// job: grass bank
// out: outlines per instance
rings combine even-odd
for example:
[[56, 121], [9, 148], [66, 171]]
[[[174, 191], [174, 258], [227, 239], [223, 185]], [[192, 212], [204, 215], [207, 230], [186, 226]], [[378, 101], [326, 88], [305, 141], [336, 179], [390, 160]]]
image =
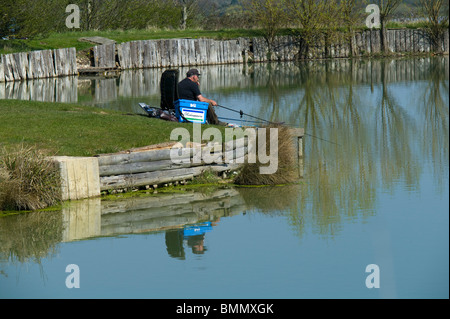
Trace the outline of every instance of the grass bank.
[[[59, 171], [46, 160], [47, 156], [59, 155], [64, 156], [93, 156], [99, 154], [119, 152], [128, 149], [169, 142], [172, 131], [176, 128], [185, 127], [193, 137], [192, 125], [154, 119], [143, 116], [72, 104], [9, 100], [0, 100], [0, 210], [33, 210], [45, 208], [59, 202]], [[261, 176], [259, 172], [259, 162], [241, 172], [237, 180], [230, 176], [228, 182], [234, 182], [241, 185], [274, 185], [294, 182], [297, 178], [292, 174], [294, 166], [291, 162], [294, 158], [291, 148], [291, 138], [287, 128], [278, 135], [279, 169], [275, 175]], [[221, 184], [215, 174], [207, 173], [198, 177], [194, 183], [203, 186]], [[218, 127], [222, 132], [222, 136], [226, 138], [225, 127]], [[202, 125], [202, 131], [206, 130], [211, 125]]]
[[[133, 148], [169, 142], [171, 131], [183, 124], [171, 122], [115, 111], [83, 106], [76, 104], [38, 102], [11, 100], [0, 100], [0, 147], [13, 147], [21, 144], [38, 148], [49, 155], [72, 156], [93, 156], [98, 154], [111, 153]], [[192, 133], [192, 125], [185, 125], [186, 129]]]
[[172, 130], [183, 125], [192, 134], [192, 125], [185, 125], [178, 123], [165, 121], [132, 114], [125, 114], [121, 112], [70, 104], [9, 100], [0, 100], [0, 211], [19, 211], [36, 210], [57, 204], [60, 200], [59, 171], [46, 160], [46, 156], [91, 156], [104, 153], [112, 153], [128, 149], [169, 142]]

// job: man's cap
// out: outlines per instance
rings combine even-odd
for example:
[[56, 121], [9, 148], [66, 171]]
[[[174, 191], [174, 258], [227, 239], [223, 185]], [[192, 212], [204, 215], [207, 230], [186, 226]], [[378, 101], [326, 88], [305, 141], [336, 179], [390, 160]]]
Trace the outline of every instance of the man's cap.
[[190, 77], [194, 75], [200, 76], [200, 74], [198, 70], [196, 69], [192, 69], [187, 72], [187, 77]]

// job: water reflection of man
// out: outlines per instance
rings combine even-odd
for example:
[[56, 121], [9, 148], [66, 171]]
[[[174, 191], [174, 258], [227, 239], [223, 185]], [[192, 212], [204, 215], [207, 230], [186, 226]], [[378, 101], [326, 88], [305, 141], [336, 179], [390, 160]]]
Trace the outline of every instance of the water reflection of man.
[[200, 234], [202, 235], [189, 236], [187, 240], [187, 246], [191, 248], [193, 253], [196, 254], [204, 254], [205, 251], [207, 251], [207, 249], [204, 245], [205, 234]]
[[[170, 257], [182, 260], [185, 260], [185, 253], [183, 243], [184, 239], [186, 239], [183, 234], [183, 230], [171, 230], [166, 232], [165, 236], [166, 248], [168, 253]], [[207, 249], [204, 244], [205, 234], [189, 236], [187, 238], [187, 244], [192, 250], [192, 254], [204, 254]]]
[[187, 72], [187, 77], [178, 84], [178, 91], [179, 99], [197, 101], [209, 103], [207, 114], [207, 120], [209, 124], [220, 125], [227, 125], [227, 123], [221, 122], [218, 118], [213, 107], [218, 105], [216, 101], [207, 98], [203, 96], [199, 88], [200, 84], [200, 79], [199, 81], [200, 74], [197, 69], [192, 69]]
[[183, 244], [183, 231], [179, 230], [168, 230], [165, 234], [165, 238], [166, 248], [168, 253], [170, 257], [175, 258], [182, 260], [185, 260], [185, 254]]

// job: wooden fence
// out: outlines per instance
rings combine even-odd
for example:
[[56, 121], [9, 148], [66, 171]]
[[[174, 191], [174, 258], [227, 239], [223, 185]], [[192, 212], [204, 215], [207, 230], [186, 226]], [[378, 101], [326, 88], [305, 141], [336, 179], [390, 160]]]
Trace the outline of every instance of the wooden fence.
[[[245, 52], [248, 48], [248, 39], [240, 38], [233, 40], [220, 41], [209, 39], [181, 39], [159, 40], [133, 41], [117, 45], [118, 58], [119, 64], [122, 69], [133, 69], [159, 67], [186, 66], [214, 64], [244, 63]], [[94, 60], [101, 60], [100, 56]]]
[[[312, 59], [331, 58], [347, 58], [353, 56], [366, 56], [381, 53], [381, 42], [379, 29], [355, 32], [351, 39], [343, 35], [332, 44], [327, 46], [319, 45], [313, 46], [306, 51], [300, 38], [292, 36], [281, 36], [276, 38], [271, 49], [263, 38], [241, 38], [223, 41], [210, 39], [178, 39], [133, 41], [120, 44], [110, 44], [95, 46], [92, 51], [93, 55], [92, 67], [108, 69], [114, 68], [127, 69], [160, 68], [222, 64], [245, 63], [249, 61], [257, 62], [278, 61], [292, 61], [302, 58]], [[75, 48], [38, 51], [2, 55], [0, 59], [0, 81], [15, 81], [71, 75], [78, 74]], [[397, 53], [424, 53], [433, 51], [432, 44], [426, 31], [417, 29], [388, 30], [388, 45], [391, 51]], [[442, 43], [442, 52], [449, 54], [449, 33], [446, 29]]]
[[0, 56], [0, 82], [5, 81], [21, 81], [29, 79], [39, 79], [73, 75], [77, 75], [78, 71], [76, 57], [76, 48], [68, 48], [66, 49], [46, 50], [8, 54]]
[[[232, 40], [221, 41], [210, 39], [180, 39], [133, 41], [117, 45], [113, 44], [100, 46], [96, 46], [93, 50], [94, 60], [94, 67], [109, 67], [117, 65], [122, 69], [132, 69], [193, 66], [221, 64], [244, 63], [248, 61], [258, 62], [279, 61], [292, 61], [302, 58], [318, 59], [327, 58], [347, 58], [351, 56], [363, 56], [381, 53], [381, 45], [380, 30], [355, 32], [351, 39], [343, 35], [332, 44], [328, 46], [319, 45], [310, 47], [307, 54], [299, 37], [291, 36], [284, 36], [276, 37], [271, 50], [264, 38], [240, 38]], [[404, 53], [424, 53], [433, 51], [431, 42], [426, 31], [418, 29], [400, 29], [396, 30], [388, 30], [388, 45], [391, 52]], [[442, 51], [449, 53], [449, 34], [447, 29], [442, 42]]]

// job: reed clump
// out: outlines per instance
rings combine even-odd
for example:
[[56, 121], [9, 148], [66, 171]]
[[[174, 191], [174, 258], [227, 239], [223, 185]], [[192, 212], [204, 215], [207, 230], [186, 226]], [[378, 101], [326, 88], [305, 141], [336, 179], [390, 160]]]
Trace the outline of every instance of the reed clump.
[[[274, 174], [260, 174], [260, 166], [267, 166], [267, 164], [262, 164], [257, 156], [256, 163], [250, 163], [246, 162], [241, 169], [234, 181], [235, 184], [242, 185], [276, 185], [287, 184], [295, 182], [298, 180], [298, 166], [295, 155], [295, 148], [293, 144], [293, 137], [290, 128], [286, 126], [273, 124], [265, 127], [267, 129], [274, 128], [278, 129], [278, 168]], [[267, 130], [266, 139], [266, 150], [269, 150], [270, 137], [269, 130]]]
[[61, 183], [59, 170], [55, 163], [47, 159], [47, 157], [34, 147], [28, 147], [20, 145], [12, 149], [8, 149], [4, 148], [0, 150], [0, 210], [22, 211], [27, 210], [37, 210], [58, 204], [61, 200]]

